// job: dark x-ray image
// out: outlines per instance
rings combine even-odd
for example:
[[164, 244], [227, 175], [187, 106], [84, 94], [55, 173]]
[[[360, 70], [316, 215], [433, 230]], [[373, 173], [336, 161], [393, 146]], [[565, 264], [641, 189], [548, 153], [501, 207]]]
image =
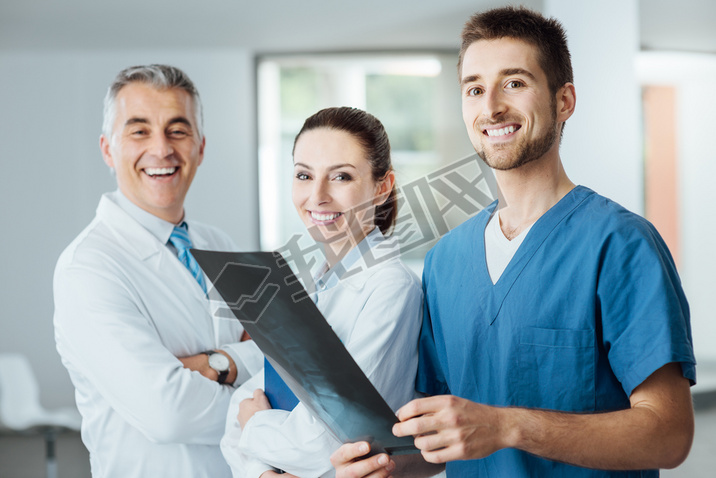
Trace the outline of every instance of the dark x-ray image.
[[192, 253], [213, 285], [209, 292], [209, 298], [226, 304], [217, 313], [225, 317], [234, 317], [239, 320], [274, 368], [302, 403], [343, 443], [364, 440], [370, 442], [372, 453], [400, 454], [417, 452], [411, 437], [395, 437], [390, 430], [397, 419], [391, 409], [356, 363], [279, 253], [263, 252], [240, 253], [207, 251], [192, 249]]

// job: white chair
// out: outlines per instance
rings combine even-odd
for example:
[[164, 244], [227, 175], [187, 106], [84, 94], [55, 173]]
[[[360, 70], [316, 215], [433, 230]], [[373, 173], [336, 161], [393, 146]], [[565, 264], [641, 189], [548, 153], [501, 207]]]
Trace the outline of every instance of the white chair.
[[47, 478], [57, 478], [57, 466], [55, 452], [55, 436], [58, 432], [66, 430], [80, 430], [81, 417], [75, 408], [67, 408], [48, 410], [43, 407], [39, 400], [39, 389], [37, 380], [26, 357], [20, 354], [0, 354], [0, 428], [8, 429], [18, 433], [44, 433], [46, 448]]

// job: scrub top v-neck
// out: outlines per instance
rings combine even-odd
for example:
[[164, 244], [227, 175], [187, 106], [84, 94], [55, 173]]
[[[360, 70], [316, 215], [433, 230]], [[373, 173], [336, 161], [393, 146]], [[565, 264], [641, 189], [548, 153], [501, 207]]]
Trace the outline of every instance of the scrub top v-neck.
[[[451, 394], [489, 405], [529, 407], [574, 412], [596, 412], [628, 408], [631, 391], [657, 369], [669, 362], [680, 362], [685, 377], [696, 381], [688, 308], [672, 258], [655, 229], [645, 220], [585, 187], [577, 186], [536, 221], [499, 279], [494, 285], [487, 269], [484, 242], [485, 227], [497, 202], [449, 233], [427, 254], [423, 276], [425, 307], [420, 346], [420, 361], [416, 389], [430, 395]], [[533, 476], [561, 476], [557, 470], [570, 469], [566, 476], [583, 476], [579, 468], [554, 463], [514, 450], [502, 450], [483, 460], [448, 464], [448, 476], [486, 476], [478, 471], [494, 469], [495, 476]], [[630, 476], [601, 474], [595, 476]]]

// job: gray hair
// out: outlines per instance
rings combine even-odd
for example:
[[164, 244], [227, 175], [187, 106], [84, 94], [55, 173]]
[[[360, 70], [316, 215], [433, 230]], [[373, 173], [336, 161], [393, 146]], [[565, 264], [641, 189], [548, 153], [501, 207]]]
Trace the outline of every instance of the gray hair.
[[203, 138], [203, 112], [199, 93], [191, 79], [180, 69], [172, 66], [157, 64], [128, 67], [119, 73], [109, 88], [104, 99], [104, 112], [102, 132], [108, 140], [111, 140], [112, 129], [116, 118], [116, 97], [121, 89], [131, 83], [145, 83], [157, 89], [164, 89], [179, 88], [187, 92], [191, 97], [193, 102], [195, 118], [194, 118], [199, 138]]

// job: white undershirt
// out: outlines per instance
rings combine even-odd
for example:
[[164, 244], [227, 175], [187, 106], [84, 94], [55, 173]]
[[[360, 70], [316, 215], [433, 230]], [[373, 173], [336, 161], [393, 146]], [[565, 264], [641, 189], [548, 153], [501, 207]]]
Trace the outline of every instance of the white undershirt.
[[495, 211], [488, 223], [485, 229], [485, 247], [486, 261], [489, 274], [494, 285], [499, 279], [521, 244], [534, 223], [530, 224], [517, 236], [511, 240], [507, 239], [501, 230], [499, 218], [499, 211]]

